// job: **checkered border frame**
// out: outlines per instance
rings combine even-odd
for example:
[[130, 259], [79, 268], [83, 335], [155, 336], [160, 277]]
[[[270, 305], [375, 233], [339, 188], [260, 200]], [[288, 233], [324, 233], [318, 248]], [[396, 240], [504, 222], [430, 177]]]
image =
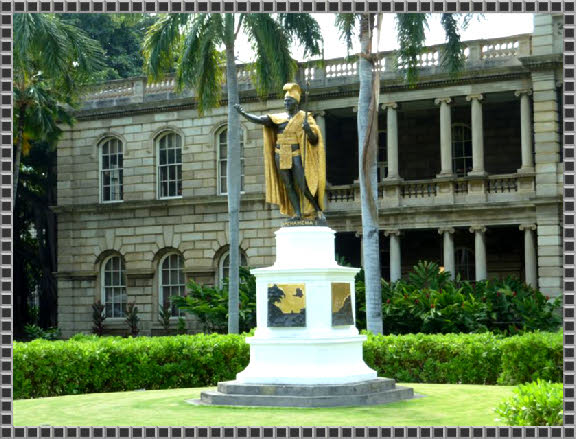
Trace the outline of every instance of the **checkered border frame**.
[[[410, 0], [394, 1], [346, 1], [281, 0], [157, 1], [66, 1], [50, 0], [28, 1], [2, 1], [0, 13], [1, 27], [0, 39], [1, 73], [1, 182], [0, 186], [1, 224], [0, 268], [1, 272], [0, 333], [1, 342], [0, 373], [0, 414], [1, 418], [0, 437], [71, 438], [344, 438], [552, 438], [575, 437], [574, 419], [575, 361], [574, 349], [575, 323], [575, 291], [574, 158], [574, 69], [574, 3], [550, 0], [542, 1], [425, 1]], [[564, 141], [564, 412], [564, 427], [64, 427], [13, 427], [12, 398], [12, 198], [12, 14], [25, 12], [90, 12], [94, 13], [115, 12], [484, 12], [564, 13], [564, 103], [562, 116]]]

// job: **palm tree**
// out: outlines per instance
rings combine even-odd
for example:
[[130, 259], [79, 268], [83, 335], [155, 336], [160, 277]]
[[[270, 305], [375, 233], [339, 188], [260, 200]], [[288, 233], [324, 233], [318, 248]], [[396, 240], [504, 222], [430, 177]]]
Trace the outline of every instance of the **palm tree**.
[[[357, 117], [359, 158], [359, 176], [361, 197], [363, 266], [365, 275], [366, 313], [367, 330], [373, 333], [383, 333], [381, 282], [381, 275], [379, 255], [379, 245], [377, 169], [378, 98], [379, 94], [379, 72], [376, 68], [379, 56], [372, 51], [372, 40], [375, 29], [379, 34], [381, 22], [380, 14], [337, 14], [336, 23], [350, 50], [355, 29], [359, 25], [360, 54], [358, 59], [359, 93]], [[417, 79], [418, 55], [423, 51], [425, 36], [424, 29], [430, 14], [396, 14], [397, 36], [400, 47], [397, 52], [399, 69], [401, 68], [407, 82], [413, 85]], [[441, 60], [442, 65], [446, 66], [455, 75], [462, 67], [464, 60], [463, 48], [460, 43], [457, 19], [451, 14], [443, 14], [442, 21], [447, 37], [447, 44]], [[467, 24], [469, 19], [465, 19], [463, 26]]]
[[102, 67], [103, 52], [98, 43], [91, 39], [81, 30], [60, 20], [56, 15], [34, 14], [14, 14], [14, 77], [13, 82], [14, 104], [14, 190], [13, 199], [15, 205], [20, 168], [21, 155], [27, 153], [33, 141], [44, 141], [52, 145], [60, 134], [59, 123], [71, 123], [72, 119], [68, 109], [76, 104], [81, 86], [90, 81], [93, 74]]
[[289, 46], [296, 38], [303, 47], [306, 55], [319, 55], [321, 51], [321, 38], [318, 23], [308, 14], [281, 14], [274, 16], [267, 14], [171, 14], [163, 17], [148, 30], [144, 43], [145, 67], [151, 79], [156, 80], [174, 69], [177, 89], [181, 90], [185, 87], [195, 88], [197, 95], [198, 112], [202, 114], [205, 110], [219, 105], [221, 98], [221, 86], [223, 79], [222, 63], [226, 66], [227, 105], [228, 113], [227, 148], [227, 190], [228, 196], [230, 265], [229, 278], [228, 333], [239, 333], [239, 220], [241, 173], [240, 128], [239, 114], [233, 108], [239, 101], [235, 52], [235, 42], [241, 29], [247, 35], [254, 48], [255, 53], [253, 81], [260, 95], [264, 97], [271, 91], [292, 79], [297, 66], [290, 55]]
[[[56, 280], [53, 274], [56, 270], [56, 215], [48, 208], [56, 202], [55, 180], [56, 159], [55, 148], [61, 131], [60, 124], [71, 124], [73, 119], [69, 109], [78, 102], [79, 91], [102, 66], [103, 53], [98, 43], [88, 38], [84, 32], [73, 26], [62, 22], [57, 15], [31, 14], [14, 14], [14, 44], [13, 49], [14, 71], [13, 81], [14, 123], [14, 163], [13, 198], [15, 253], [14, 304], [17, 321], [14, 328], [17, 335], [21, 335], [23, 326], [28, 322], [27, 304], [28, 296], [35, 284], [38, 288], [40, 300], [40, 325], [44, 327], [56, 325]], [[25, 175], [20, 178], [21, 167]], [[24, 159], [26, 166], [20, 165]]]

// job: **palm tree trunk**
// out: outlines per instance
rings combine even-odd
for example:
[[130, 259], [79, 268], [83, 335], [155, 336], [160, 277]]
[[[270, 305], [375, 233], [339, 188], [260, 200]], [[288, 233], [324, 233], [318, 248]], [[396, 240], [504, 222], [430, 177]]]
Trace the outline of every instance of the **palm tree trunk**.
[[383, 332], [382, 313], [381, 280], [379, 254], [379, 237], [377, 201], [378, 197], [376, 147], [378, 111], [375, 94], [379, 92], [378, 82], [379, 77], [374, 74], [371, 43], [373, 16], [363, 13], [360, 24], [360, 38], [361, 50], [358, 69], [359, 75], [359, 96], [357, 117], [360, 170], [359, 174], [361, 198], [363, 267], [365, 272], [366, 300], [366, 312], [367, 330], [376, 334]]
[[229, 252], [230, 264], [229, 268], [228, 333], [239, 333], [239, 222], [239, 209], [241, 193], [241, 161], [240, 140], [241, 130], [238, 112], [234, 109], [234, 105], [239, 103], [239, 97], [237, 79], [237, 72], [234, 53], [234, 16], [230, 14], [225, 14], [227, 81], [228, 113], [227, 148], [227, 180], [229, 227]]
[[14, 213], [17, 197], [17, 192], [21, 159], [24, 137], [24, 122], [25, 106], [23, 105], [19, 109], [18, 127], [17, 131], [16, 148], [14, 161], [13, 168], [13, 195], [12, 210]]

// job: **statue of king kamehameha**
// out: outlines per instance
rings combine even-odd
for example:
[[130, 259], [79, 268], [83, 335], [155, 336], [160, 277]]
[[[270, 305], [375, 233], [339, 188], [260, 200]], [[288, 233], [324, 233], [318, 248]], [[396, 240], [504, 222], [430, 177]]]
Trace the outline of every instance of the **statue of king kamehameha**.
[[277, 204], [282, 214], [291, 216], [291, 222], [299, 222], [303, 219], [316, 219], [320, 224], [326, 221], [323, 213], [326, 176], [325, 149], [321, 132], [313, 117], [298, 108], [302, 91], [297, 83], [288, 83], [282, 89], [287, 92], [284, 97], [285, 113], [260, 116], [247, 113], [239, 104], [235, 105], [236, 110], [248, 120], [264, 126], [264, 157], [266, 192], [266, 202]]

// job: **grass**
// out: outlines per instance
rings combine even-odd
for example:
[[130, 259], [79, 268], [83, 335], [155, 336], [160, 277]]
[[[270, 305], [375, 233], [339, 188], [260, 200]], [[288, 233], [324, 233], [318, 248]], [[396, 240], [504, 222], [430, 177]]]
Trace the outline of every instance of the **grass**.
[[512, 395], [513, 387], [505, 386], [416, 384], [403, 384], [413, 387], [415, 392], [426, 397], [377, 406], [334, 408], [271, 408], [194, 406], [189, 404], [185, 400], [198, 398], [203, 388], [177, 389], [77, 395], [14, 401], [14, 426], [208, 426], [356, 426], [470, 426], [501, 425], [492, 409], [504, 399]]

